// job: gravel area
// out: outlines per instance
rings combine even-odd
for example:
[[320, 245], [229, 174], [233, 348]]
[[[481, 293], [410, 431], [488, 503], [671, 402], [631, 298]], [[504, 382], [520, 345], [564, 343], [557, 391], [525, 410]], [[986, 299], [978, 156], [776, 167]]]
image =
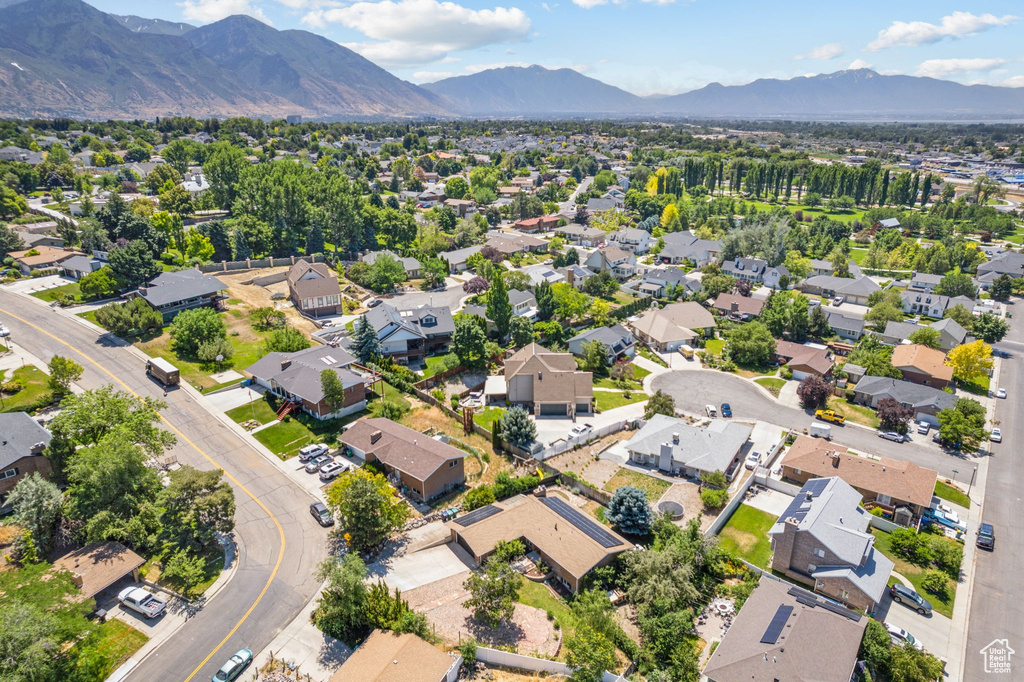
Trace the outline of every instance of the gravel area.
[[469, 574], [467, 571], [403, 593], [411, 608], [425, 614], [438, 635], [447, 641], [456, 643], [468, 635], [475, 637], [479, 643], [492, 647], [498, 645], [515, 647], [517, 652], [523, 654], [537, 653], [546, 656], [556, 656], [560, 647], [560, 638], [544, 611], [521, 604], [516, 604], [512, 622], [493, 628], [474, 620], [470, 611], [464, 604], [470, 594], [462, 586]]
[[616, 443], [629, 439], [636, 432], [629, 430], [625, 430], [611, 434], [575, 451], [568, 451], [548, 460], [548, 464], [562, 471], [570, 471], [580, 476], [586, 481], [600, 490], [615, 474], [619, 468], [618, 463], [608, 460], [594, 460], [600, 451]]
[[449, 378], [445, 381], [441, 387], [445, 394], [446, 398], [446, 405], [450, 397], [481, 385], [485, 382], [487, 376], [486, 372], [464, 372]]
[[716, 517], [718, 513], [708, 513], [704, 511], [703, 504], [700, 499], [698, 484], [687, 482], [679, 482], [674, 484], [652, 505], [656, 511], [658, 502], [669, 500], [683, 504], [684, 516], [676, 522], [679, 526], [688, 524], [690, 520], [696, 518], [700, 521], [701, 529], [706, 530]]

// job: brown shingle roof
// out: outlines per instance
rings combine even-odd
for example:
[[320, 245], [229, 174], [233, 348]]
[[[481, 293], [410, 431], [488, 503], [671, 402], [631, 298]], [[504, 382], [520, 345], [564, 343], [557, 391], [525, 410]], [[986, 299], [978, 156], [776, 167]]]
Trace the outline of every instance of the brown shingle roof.
[[[871, 458], [850, 454], [844, 446], [823, 442], [807, 436], [799, 436], [791, 447], [783, 462], [785, 466], [820, 477], [837, 476], [854, 488], [885, 495], [925, 507], [930, 506], [937, 476], [937, 471], [918, 466], [914, 463], [881, 457]], [[835, 459], [829, 454], [833, 452], [839, 454]]]
[[535, 497], [531, 496], [517, 496], [495, 504], [502, 511], [464, 527], [458, 524], [458, 519], [447, 524], [461, 536], [476, 557], [483, 556], [492, 551], [499, 541], [506, 541], [523, 537], [572, 575], [581, 578], [610, 554], [617, 554], [629, 548], [629, 542], [609, 529], [596, 524], [621, 543], [615, 546], [606, 548]]
[[108, 541], [91, 545], [64, 555], [53, 562], [53, 568], [67, 570], [80, 577], [82, 582], [81, 593], [85, 598], [91, 598], [145, 563], [144, 559], [117, 541]]
[[940, 350], [934, 349], [922, 344], [912, 344], [910, 345], [899, 345], [894, 348], [891, 359], [892, 365], [898, 369], [908, 369], [950, 382], [953, 377], [953, 368], [945, 364], [946, 355]]
[[[66, 250], [49, 246], [37, 246], [32, 249], [17, 251], [12, 251], [8, 255], [27, 266], [32, 267], [63, 261], [74, 256], [78, 256], [85, 255], [80, 252]], [[33, 250], [38, 252], [38, 255], [27, 256], [26, 254], [31, 253]]]
[[409, 633], [399, 634], [376, 629], [352, 654], [331, 678], [329, 682], [440, 682], [446, 678], [446, 673], [458, 660], [449, 656], [415, 635]]
[[755, 316], [760, 314], [764, 304], [763, 300], [750, 297], [746, 297], [733, 294], [721, 293], [715, 301], [714, 307], [727, 313], [732, 311], [732, 304], [735, 303], [737, 307], [737, 312]]
[[[464, 452], [390, 420], [385, 418], [365, 418], [358, 421], [340, 436], [341, 442], [366, 453], [373, 453], [380, 461], [421, 481], [425, 480], [448, 460], [465, 458]], [[379, 431], [381, 436], [374, 442], [373, 435]]]
[[833, 367], [835, 363], [829, 358], [827, 349], [820, 349], [783, 340], [777, 340], [776, 355], [788, 359], [787, 366], [791, 369], [808, 369], [825, 376]]
[[[289, 268], [287, 281], [300, 298], [316, 297], [340, 294], [340, 287], [337, 279], [330, 271], [326, 264], [301, 261]], [[302, 279], [309, 272], [316, 273], [317, 277]]]
[[555, 353], [535, 343], [531, 343], [518, 351], [506, 360], [504, 375], [507, 382], [519, 375], [533, 375], [533, 394], [535, 402], [581, 402], [593, 398], [593, 376], [591, 372], [578, 371], [576, 361], [570, 353]]

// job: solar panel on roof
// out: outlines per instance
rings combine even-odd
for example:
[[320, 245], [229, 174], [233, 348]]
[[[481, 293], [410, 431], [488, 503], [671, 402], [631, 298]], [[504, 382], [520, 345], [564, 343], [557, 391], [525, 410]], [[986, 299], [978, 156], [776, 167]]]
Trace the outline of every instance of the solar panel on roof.
[[789, 605], [780, 605], [760, 640], [761, 643], [770, 644], [774, 645], [778, 640], [789, 618], [793, 611], [793, 607]]
[[559, 498], [545, 497], [540, 499], [547, 507], [565, 519], [575, 527], [605, 548], [615, 547], [621, 544], [619, 540], [602, 528], [597, 522], [586, 516]]
[[473, 524], [496, 514], [503, 510], [499, 507], [492, 504], [472, 511], [460, 517], [456, 518], [455, 523], [463, 527], [467, 527]]

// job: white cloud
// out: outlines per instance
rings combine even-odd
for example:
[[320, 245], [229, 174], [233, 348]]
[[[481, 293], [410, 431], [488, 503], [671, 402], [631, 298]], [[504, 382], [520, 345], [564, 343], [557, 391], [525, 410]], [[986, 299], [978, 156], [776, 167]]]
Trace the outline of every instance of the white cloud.
[[874, 66], [862, 59], [859, 58], [852, 61], [847, 68], [849, 70], [870, 69]]
[[441, 63], [456, 63], [460, 61], [461, 61], [461, 59], [457, 57], [449, 56], [440, 60]]
[[591, 9], [595, 7], [608, 4], [611, 2], [616, 2], [619, 0], [572, 0], [572, 3], [585, 9]]
[[998, 85], [1006, 87], [1024, 87], [1024, 75], [1017, 75], [1019, 76], [1014, 76], [995, 83], [990, 83], [993, 85]]
[[413, 80], [418, 83], [426, 83], [440, 80], [451, 77], [455, 75], [453, 72], [443, 71], [417, 71], [412, 74]]
[[1000, 17], [991, 14], [975, 15], [969, 12], [957, 11], [942, 18], [940, 25], [921, 21], [909, 22], [897, 21], [887, 28], [880, 31], [876, 39], [867, 46], [868, 51], [876, 51], [895, 46], [916, 46], [937, 42], [945, 38], [959, 38], [977, 33], [994, 27], [1008, 25], [1017, 21], [1018, 17], [1007, 15]]
[[843, 54], [843, 49], [840, 43], [836, 42], [815, 47], [806, 54], [798, 55], [793, 59], [800, 60], [825, 60], [837, 58]]
[[954, 74], [958, 74], [966, 72], [989, 71], [1005, 64], [1007, 60], [1002, 58], [953, 58], [949, 59], [933, 59], [922, 62], [918, 67], [917, 75], [935, 78], [940, 78]]
[[324, 7], [339, 7], [341, 3], [336, 0], [274, 0], [278, 3], [292, 9], [302, 9]]
[[183, 17], [187, 20], [195, 21], [203, 24], [218, 21], [228, 16], [239, 14], [249, 15], [267, 24], [272, 25], [271, 21], [265, 16], [262, 9], [247, 0], [186, 0], [178, 5], [182, 7]]
[[372, 61], [390, 65], [425, 63], [439, 60], [452, 51], [472, 49], [491, 44], [520, 41], [526, 38], [531, 26], [530, 18], [519, 8], [470, 9], [454, 2], [433, 0], [384, 0], [380, 2], [361, 1], [346, 7], [311, 11], [301, 20], [310, 26], [321, 27], [329, 23], [338, 23], [361, 32], [372, 40], [347, 45]]

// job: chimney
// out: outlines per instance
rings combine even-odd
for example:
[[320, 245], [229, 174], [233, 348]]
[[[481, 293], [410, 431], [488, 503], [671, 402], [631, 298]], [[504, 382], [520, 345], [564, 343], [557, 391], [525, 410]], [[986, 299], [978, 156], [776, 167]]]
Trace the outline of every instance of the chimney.
[[730, 309], [732, 313], [738, 312], [738, 303], [737, 301], [733, 301], [732, 303], [731, 301]]
[[290, 367], [292, 361], [290, 359], [286, 359], [281, 361], [280, 365], [282, 371]]
[[813, 495], [812, 491], [808, 490], [805, 494], [805, 498], [808, 502], [813, 500]]
[[370, 435], [371, 444], [376, 443], [382, 437], [382, 433], [380, 430], [376, 430]]
[[83, 587], [84, 580], [80, 573], [74, 572], [71, 577], [73, 583], [79, 588]]
[[672, 436], [672, 440], [673, 444], [679, 444], [679, 433], [673, 433]]
[[[35, 455], [41, 454], [45, 450], [46, 444], [45, 442], [37, 442], [31, 446], [30, 450], [30, 454]], [[6, 445], [6, 441], [4, 441], [4, 445]]]

